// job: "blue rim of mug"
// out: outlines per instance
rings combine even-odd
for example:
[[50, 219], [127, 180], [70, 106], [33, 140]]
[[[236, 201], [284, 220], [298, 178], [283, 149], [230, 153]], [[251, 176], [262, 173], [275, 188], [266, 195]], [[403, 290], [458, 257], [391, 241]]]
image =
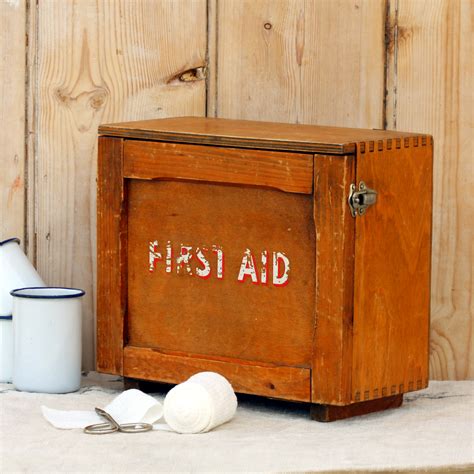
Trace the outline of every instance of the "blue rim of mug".
[[10, 238], [6, 240], [0, 242], [0, 246], [2, 246], [8, 243], [13, 242], [17, 242], [15, 243], [20, 244], [21, 242], [19, 238]]
[[0, 315], [0, 320], [12, 320], [12, 315]]
[[[10, 292], [10, 295], [14, 297], [36, 299], [65, 299], [76, 298], [81, 297], [85, 295], [85, 291], [81, 289], [65, 287], [27, 287], [15, 289]], [[29, 294], [20, 294], [18, 293], [27, 290], [66, 290], [72, 292], [68, 294], [58, 295], [51, 294], [53, 295]]]

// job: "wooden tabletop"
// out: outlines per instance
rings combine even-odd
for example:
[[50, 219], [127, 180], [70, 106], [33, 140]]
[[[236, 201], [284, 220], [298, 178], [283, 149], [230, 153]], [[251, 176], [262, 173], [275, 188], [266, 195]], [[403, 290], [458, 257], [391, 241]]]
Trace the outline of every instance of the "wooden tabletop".
[[100, 125], [99, 130], [100, 135], [128, 138], [223, 146], [266, 149], [273, 150], [337, 154], [350, 154], [355, 152], [357, 143], [414, 136], [421, 136], [420, 134], [381, 130], [346, 128], [323, 126], [279, 123], [211, 118], [195, 117], [178, 117], [170, 118]]

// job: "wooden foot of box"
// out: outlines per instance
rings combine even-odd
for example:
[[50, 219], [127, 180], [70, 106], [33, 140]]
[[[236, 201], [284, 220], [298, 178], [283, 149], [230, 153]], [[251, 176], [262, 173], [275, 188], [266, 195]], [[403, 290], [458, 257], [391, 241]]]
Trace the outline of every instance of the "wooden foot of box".
[[[323, 422], [329, 422], [385, 410], [393, 408], [397, 408], [401, 406], [403, 401], [403, 394], [400, 394], [373, 400], [364, 401], [344, 406], [321, 404], [310, 404], [310, 415], [312, 420]], [[146, 393], [157, 392], [155, 391], [165, 390], [164, 387], [170, 388], [170, 385], [157, 382], [147, 381], [124, 377], [124, 389], [138, 389]]]
[[135, 379], [137, 378], [124, 377], [123, 380], [124, 386], [124, 390], [135, 389], [139, 390], [145, 393], [150, 393], [165, 392], [169, 391], [174, 384], [165, 383], [156, 381]]
[[140, 391], [142, 387], [141, 386], [140, 380], [135, 379], [126, 377], [124, 377], [123, 380], [124, 386], [124, 390], [135, 389], [139, 389]]
[[392, 408], [398, 408], [403, 403], [403, 394], [360, 402], [345, 406], [314, 404], [311, 405], [311, 419], [322, 422], [328, 422], [348, 418], [355, 416], [368, 414], [373, 412], [386, 410]]

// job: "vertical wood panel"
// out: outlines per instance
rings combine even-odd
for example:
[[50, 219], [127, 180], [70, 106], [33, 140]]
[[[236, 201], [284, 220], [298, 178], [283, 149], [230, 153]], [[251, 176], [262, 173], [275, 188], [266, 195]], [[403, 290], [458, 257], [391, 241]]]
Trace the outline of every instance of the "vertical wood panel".
[[126, 268], [127, 240], [126, 191], [123, 176], [123, 139], [106, 137], [100, 137], [98, 147], [98, 189], [97, 198], [98, 206], [97, 247], [98, 251], [97, 256], [98, 277], [97, 284], [97, 370], [113, 374], [123, 374], [124, 319], [127, 300]]
[[35, 190], [36, 164], [36, 123], [37, 93], [36, 68], [38, 51], [37, 48], [37, 21], [38, 5], [30, 2], [27, 4], [26, 19], [26, 27], [28, 38], [28, 42], [26, 64], [26, 119], [25, 138], [26, 167], [25, 171], [26, 177], [25, 202], [25, 246], [27, 254], [36, 267], [36, 197]]
[[218, 25], [217, 18], [218, 0], [207, 0], [207, 57], [206, 92], [206, 117], [216, 117], [217, 111], [217, 39]]
[[388, 127], [432, 134], [434, 138], [435, 161], [434, 166], [434, 199], [431, 318], [431, 355], [430, 362], [431, 378], [461, 379], [474, 377], [473, 347], [474, 291], [473, 269], [474, 215], [474, 175], [472, 142], [473, 124], [473, 57], [472, 48], [474, 3], [470, 0], [451, 1], [447, 0], [390, 0], [391, 41], [388, 49], [389, 57], [387, 115]]
[[35, 194], [37, 211], [36, 242], [38, 267], [48, 284], [70, 285], [85, 288], [87, 295], [84, 304], [84, 367], [91, 368], [94, 364], [94, 290], [96, 243], [96, 183], [97, 126], [101, 123], [178, 115], [205, 115], [205, 81], [187, 70], [204, 66], [206, 49], [206, 0], [142, 1], [40, 1], [38, 8], [37, 41], [38, 46], [36, 97], [36, 149], [37, 169]]
[[217, 113], [219, 117], [376, 128], [381, 128], [383, 123], [384, 64], [384, 2], [376, 0], [347, 1], [342, 0], [227, 0], [218, 3]]
[[25, 34], [26, 22], [26, 8], [24, 0], [0, 1], [0, 30], [1, 34], [0, 47], [0, 161], [1, 165], [0, 180], [0, 240], [12, 237], [19, 237], [23, 241], [24, 237], [25, 161], [25, 89], [26, 73], [25, 68], [26, 38]]
[[325, 156], [315, 155], [314, 160], [314, 217], [316, 241], [316, 320], [313, 346], [312, 403], [348, 404], [351, 400], [352, 344], [353, 338], [353, 301], [355, 221], [347, 204], [346, 191], [355, 178], [355, 156]]

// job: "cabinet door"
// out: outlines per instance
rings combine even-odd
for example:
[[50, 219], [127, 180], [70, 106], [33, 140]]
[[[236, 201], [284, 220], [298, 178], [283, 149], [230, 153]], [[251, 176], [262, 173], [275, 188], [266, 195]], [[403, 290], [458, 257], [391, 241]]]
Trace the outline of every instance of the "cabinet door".
[[125, 329], [124, 376], [179, 382], [197, 370], [216, 370], [229, 377], [237, 390], [299, 400], [309, 400], [315, 292], [315, 235], [313, 217], [313, 160], [312, 155], [127, 140], [124, 146], [124, 174], [127, 200], [127, 300]]

